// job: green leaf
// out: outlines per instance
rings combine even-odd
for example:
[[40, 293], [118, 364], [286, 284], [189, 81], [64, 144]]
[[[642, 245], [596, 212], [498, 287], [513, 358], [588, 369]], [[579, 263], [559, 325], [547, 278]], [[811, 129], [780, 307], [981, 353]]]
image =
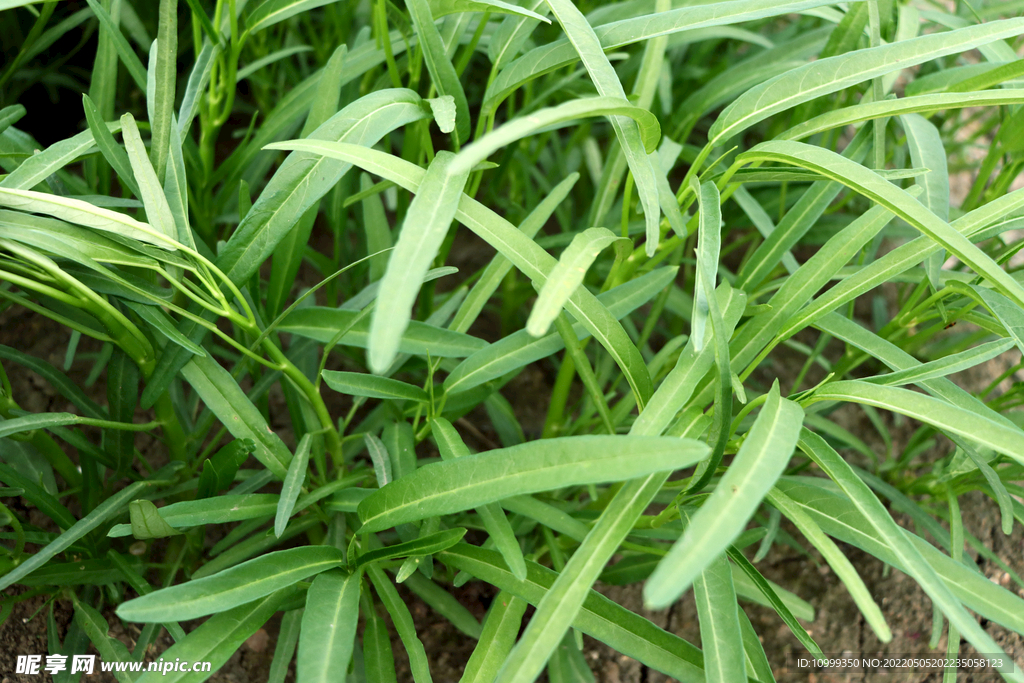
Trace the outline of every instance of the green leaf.
[[137, 500], [129, 503], [130, 526], [132, 535], [138, 539], [146, 539], [161, 538], [181, 534], [163, 519], [158, 508], [149, 500]]
[[204, 402], [234, 437], [241, 439], [251, 439], [256, 445], [253, 455], [279, 479], [284, 480], [287, 473], [287, 465], [293, 457], [280, 438], [269, 426], [259, 411], [248, 398], [228, 371], [209, 356], [204, 358], [194, 357], [181, 371], [182, 375]]
[[836, 92], [894, 71], [906, 68], [948, 55], [967, 51], [992, 42], [1024, 33], [1024, 19], [1009, 19], [945, 32], [930, 34], [913, 39], [855, 51], [815, 61], [771, 79], [749, 90], [730, 104], [713, 124], [708, 134], [709, 140], [717, 142], [724, 141], [774, 114], [821, 96]]
[[368, 360], [371, 370], [378, 374], [383, 373], [391, 364], [399, 351], [399, 341], [406, 330], [416, 296], [427, 272], [449, 229], [468, 177], [468, 171], [457, 173], [450, 168], [455, 155], [441, 151], [432, 161], [408, 210], [381, 284], [378, 302], [371, 321], [368, 351]]
[[[491, 539], [504, 558], [507, 564], [517, 579], [524, 580], [526, 576], [526, 566], [519, 540], [499, 504], [492, 503], [478, 507], [478, 512]], [[442, 416], [431, 420], [431, 429], [443, 460], [448, 460], [469, 455], [470, 452], [451, 423]]]
[[868, 623], [882, 642], [889, 642], [892, 638], [892, 634], [880, 609], [855, 568], [843, 553], [806, 512], [801, 509], [796, 503], [777, 488], [773, 488], [766, 496], [768, 501], [794, 523], [807, 539], [822, 555], [847, 589]]
[[[278, 494], [248, 494], [244, 495], [224, 495], [201, 500], [178, 502], [158, 508], [161, 519], [173, 528], [185, 528], [207, 524], [220, 524], [270, 516], [275, 513], [279, 498]], [[132, 534], [132, 527], [128, 524], [119, 524], [111, 528], [107, 535], [111, 537], [122, 537]]]
[[[460, 306], [450, 325], [453, 330], [463, 332], [469, 328], [479, 315], [488, 300], [513, 266], [504, 256], [497, 254], [484, 270], [478, 281], [470, 291]], [[519, 229], [528, 237], [533, 238], [551, 216], [559, 204], [564, 200], [580, 177], [575, 171], [558, 184], [530, 213], [520, 224]]]
[[[292, 589], [286, 588], [251, 602], [216, 614], [194, 630], [184, 639], [165, 651], [162, 656], [165, 662], [166, 671], [155, 670], [145, 672], [136, 683], [199, 683], [209, 677], [212, 671], [217, 671], [236, 653], [243, 643], [268, 621], [294, 593]], [[210, 663], [210, 671], [198, 672], [170, 671], [169, 664], [177, 660]]]
[[106, 10], [102, 7], [98, 0], [87, 0], [89, 5], [112, 41], [118, 56], [127, 69], [138, 88], [145, 93], [147, 89], [147, 72], [141, 61], [122, 34], [117, 25]]
[[512, 3], [503, 2], [499, 0], [427, 0], [434, 20], [449, 14], [467, 12], [489, 12], [493, 14], [508, 14], [531, 18], [551, 24], [550, 20], [535, 12]]
[[446, 549], [458, 543], [466, 533], [466, 528], [455, 528], [441, 531], [406, 542], [369, 551], [359, 556], [355, 562], [355, 567], [359, 568], [375, 562], [402, 557], [408, 557], [424, 555], [431, 555]]
[[265, 0], [251, 11], [246, 18], [246, 31], [251, 35], [303, 12], [329, 4], [336, 0]]
[[340, 393], [348, 395], [390, 400], [409, 400], [427, 403], [430, 399], [426, 391], [421, 388], [393, 379], [363, 373], [331, 371], [325, 371], [321, 374], [329, 387]]
[[602, 250], [610, 245], [625, 246], [618, 256], [624, 257], [629, 247], [629, 241], [604, 228], [590, 228], [576, 235], [570, 245], [563, 252], [556, 266], [550, 271], [527, 320], [526, 330], [532, 337], [541, 337], [546, 334], [555, 317], [559, 315], [563, 306], [577, 288], [581, 286], [588, 270]]
[[[360, 313], [352, 310], [318, 307], [297, 308], [287, 315], [277, 328], [281, 331], [302, 336], [326, 343], [332, 341], [339, 330], [350, 328], [338, 341], [339, 345], [366, 348], [369, 342], [369, 321], [365, 319], [351, 323]], [[487, 347], [483, 340], [461, 333], [448, 330], [418, 321], [411, 321], [400, 340], [398, 350], [403, 353], [440, 358], [460, 358], [469, 356]]]
[[610, 96], [576, 99], [553, 107], [541, 109], [513, 119], [487, 134], [461, 150], [452, 165], [453, 171], [468, 171], [495, 152], [540, 130], [583, 118], [602, 116], [614, 117], [618, 116], [633, 119], [638, 125], [643, 146], [648, 154], [656, 151], [661, 134], [661, 129], [657, 117], [645, 109], [633, 105], [623, 98]]
[[645, 602], [657, 607], [664, 607], [676, 600], [709, 563], [722, 554], [728, 546], [743, 530], [764, 496], [783, 471], [793, 452], [804, 413], [799, 405], [780, 397], [777, 382], [769, 393], [768, 399], [735, 458], [715, 489], [697, 512], [679, 540], [661, 562], [644, 587]]
[[359, 572], [348, 573], [341, 570], [330, 570], [317, 575], [307, 593], [298, 646], [297, 667], [297, 679], [306, 683], [325, 683], [344, 680], [354, 649], [358, 622], [361, 576]]
[[699, 183], [695, 178], [692, 182], [695, 194], [699, 200], [700, 216], [699, 221], [696, 278], [694, 289], [694, 304], [691, 322], [691, 336], [694, 341], [696, 351], [700, 351], [704, 346], [705, 330], [710, 312], [709, 293], [715, 291], [718, 269], [722, 227], [720, 198], [717, 186], [713, 183]]
[[345, 554], [336, 548], [324, 546], [307, 546], [269, 553], [213, 575], [159, 590], [121, 604], [117, 610], [118, 616], [129, 621], [148, 622], [182, 621], [229, 610], [240, 605], [262, 598], [305, 578], [343, 564]]
[[388, 631], [383, 619], [379, 616], [367, 590], [363, 595], [363, 612], [365, 624], [362, 640], [364, 655], [364, 665], [368, 681], [374, 681], [378, 683], [397, 683], [397, 675]]
[[744, 680], [746, 676], [744, 663], [743, 644], [735, 592], [728, 560], [723, 556], [719, 556], [708, 564], [694, 581], [693, 587], [700, 625], [701, 639], [703, 647], [707, 683], [724, 683]]
[[975, 347], [959, 353], [903, 370], [863, 378], [862, 381], [890, 386], [900, 386], [908, 384], [919, 384], [967, 369], [988, 361], [1003, 353], [1014, 346], [1015, 339], [1003, 339]]
[[[679, 8], [653, 15], [645, 14], [606, 23], [592, 29], [600, 42], [600, 49], [606, 51], [678, 32], [750, 21], [832, 4], [832, 0], [728, 0], [726, 1]], [[484, 112], [493, 109], [510, 94], [532, 79], [573, 63], [580, 58], [576, 48], [566, 39], [536, 47], [506, 67], [489, 87], [485, 96]]]
[[175, 251], [178, 247], [175, 240], [145, 223], [140, 222], [124, 214], [98, 207], [81, 200], [27, 190], [0, 188], [0, 206], [5, 206], [27, 212], [40, 213], [73, 223], [158, 246], [165, 250]]
[[[351, 168], [350, 164], [306, 153], [298, 153], [287, 156], [220, 253], [216, 263], [236, 284], [244, 283], [265, 260], [302, 214], [327, 193]], [[310, 134], [310, 139], [338, 141], [367, 146], [375, 144], [390, 131], [427, 116], [420, 97], [410, 90], [392, 89], [370, 93], [345, 107]]]
[[[427, 0], [408, 0], [407, 7], [422, 49], [422, 53], [434, 87], [441, 96], [453, 96], [456, 107], [456, 116], [455, 141], [457, 146], [469, 140], [470, 130], [469, 105], [458, 74], [447, 55], [443, 41], [434, 23], [436, 17], [432, 15], [430, 6]], [[463, 175], [464, 171], [452, 174], [456, 176]]]
[[942, 93], [910, 96], [893, 100], [884, 100], [880, 102], [866, 102], [834, 110], [800, 123], [779, 136], [779, 139], [799, 140], [830, 129], [850, 125], [877, 118], [915, 113], [927, 114], [936, 111], [978, 106], [979, 107], [1018, 104], [1024, 102], [1024, 89], [1000, 89], [974, 92], [968, 94]]
[[372, 434], [368, 433], [364, 435], [364, 440], [373, 465], [374, 471], [378, 484], [378, 489], [389, 483], [393, 480], [393, 468], [390, 454], [379, 438]]
[[631, 478], [655, 472], [672, 470], [692, 465], [707, 455], [708, 447], [695, 441], [649, 437], [582, 436], [541, 440], [424, 466], [382, 488], [358, 505], [360, 517], [366, 531], [379, 531], [406, 522], [476, 507], [512, 496], [555, 488]]
[[[601, 96], [626, 100], [626, 95], [620, 80], [604, 52], [601, 41], [578, 8], [568, 0], [549, 0], [548, 4], [583, 63]], [[620, 116], [612, 116], [611, 122], [634, 179], [643, 208], [646, 226], [646, 252], [648, 257], [653, 256], [660, 238], [660, 205], [657, 182], [652, 162], [645, 147], [639, 127], [634, 120]]]
[[170, 207], [157, 174], [151, 164], [134, 119], [129, 113], [122, 116], [122, 133], [130, 162], [151, 227], [173, 241], [177, 241], [178, 231]]
[[432, 683], [427, 656], [422, 643], [418, 638], [412, 617], [390, 579], [383, 570], [374, 565], [368, 565], [367, 573], [378, 595], [384, 604], [389, 614], [409, 657], [409, 661], [414, 683]]
[[280, 538], [285, 531], [306, 477], [312, 441], [312, 435], [307, 433], [302, 436], [289, 465], [287, 473], [282, 486], [279, 503], [276, 510], [274, 529], [275, 536]]
[[[485, 618], [479, 641], [466, 665], [460, 683], [489, 683], [494, 680], [502, 664], [515, 642], [528, 603], [523, 599], [502, 591], [493, 600]], [[523, 577], [518, 581], [525, 581], [527, 577]]]
[[971, 285], [970, 289], [980, 298], [984, 305], [1001, 323], [1018, 347], [1024, 354], [1024, 313], [1019, 306], [1015, 305], [1000, 293], [977, 285]]
[[119, 179], [136, 197], [140, 197], [141, 193], [135, 179], [127, 154], [116, 141], [107, 125], [103, 120], [97, 107], [88, 95], [83, 95], [83, 107], [89, 128], [95, 143], [100, 150], [106, 160], [116, 172]]

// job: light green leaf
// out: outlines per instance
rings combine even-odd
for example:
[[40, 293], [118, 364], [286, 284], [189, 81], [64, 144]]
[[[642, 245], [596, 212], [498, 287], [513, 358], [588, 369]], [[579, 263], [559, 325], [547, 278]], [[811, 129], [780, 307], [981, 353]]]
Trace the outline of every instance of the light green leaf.
[[385, 486], [393, 480], [393, 467], [390, 454], [387, 449], [378, 437], [372, 434], [368, 433], [364, 435], [364, 440], [373, 465], [374, 473], [378, 484], [378, 488]]
[[5, 206], [27, 212], [40, 213], [72, 223], [115, 234], [157, 246], [170, 251], [175, 251], [177, 247], [176, 241], [150, 226], [124, 214], [101, 208], [81, 200], [27, 190], [0, 188], [0, 206]]
[[[359, 315], [359, 311], [319, 307], [297, 308], [287, 315], [277, 328], [281, 331], [307, 337], [325, 343], [330, 342], [340, 330], [351, 327], [350, 331], [343, 335], [337, 343], [343, 346], [352, 346], [366, 348], [369, 342], [369, 321], [364, 318], [352, 326], [352, 321]], [[448, 330], [417, 321], [411, 321], [400, 340], [398, 350], [403, 353], [440, 358], [453, 357], [458, 358], [467, 357], [488, 347], [484, 340], [461, 333]]]
[[692, 182], [694, 193], [698, 198], [700, 214], [699, 219], [696, 279], [694, 287], [694, 303], [691, 321], [691, 335], [696, 352], [703, 349], [707, 323], [710, 314], [709, 301], [709, 293], [715, 291], [718, 271], [722, 224], [720, 198], [717, 186], [713, 183], [708, 182], [701, 184], [694, 178]]
[[[489, 683], [494, 680], [502, 663], [514, 644], [528, 603], [523, 599], [502, 591], [493, 600], [485, 618], [479, 641], [466, 665], [460, 683]], [[517, 580], [525, 581], [525, 577]]]
[[[564, 347], [564, 342], [558, 332], [553, 332], [539, 339], [534, 338], [525, 330], [520, 330], [470, 355], [450, 372], [444, 384], [446, 391], [450, 394], [464, 392], [556, 352]], [[624, 317], [648, 301], [671, 282], [678, 268], [670, 267], [658, 269], [599, 295], [596, 299], [617, 319]], [[584, 339], [590, 331], [581, 323], [577, 323], [572, 327], [578, 338]]]
[[427, 102], [430, 107], [435, 120], [442, 133], [449, 134], [455, 130], [456, 122], [457, 110], [454, 97], [450, 95], [443, 96], [429, 99]]
[[123, 137], [128, 156], [146, 212], [151, 227], [172, 241], [177, 241], [178, 231], [168, 201], [161, 184], [147, 154], [134, 118], [128, 113], [121, 118]]
[[774, 114], [821, 96], [836, 92], [894, 71], [910, 67], [948, 55], [967, 51], [992, 42], [1024, 33], [1024, 19], [1010, 19], [944, 32], [930, 34], [909, 40], [855, 51], [812, 62], [769, 80], [749, 90], [730, 104], [713, 124], [708, 134], [709, 141], [722, 142]]
[[90, 132], [92, 133], [94, 141], [106, 160], [116, 172], [120, 181], [126, 185], [133, 195], [140, 197], [141, 193], [135, 180], [131, 165], [125, 150], [118, 145], [109, 128], [103, 120], [97, 107], [88, 95], [83, 95], [83, 107]]
[[448, 529], [420, 537], [414, 540], [369, 551], [357, 557], [354, 564], [357, 569], [373, 563], [396, 558], [431, 555], [449, 548], [459, 542], [466, 533], [466, 528], [460, 528]]
[[296, 673], [297, 680], [303, 683], [331, 683], [345, 679], [353, 652], [357, 633], [361, 576], [359, 572], [347, 573], [341, 570], [330, 570], [317, 575], [307, 593], [298, 646]]
[[335, 2], [337, 0], [266, 0], [257, 6], [246, 17], [246, 31], [251, 35], [303, 12]]
[[531, 18], [551, 24], [550, 20], [535, 12], [512, 3], [504, 2], [500, 0], [428, 0], [431, 13], [435, 20], [449, 14], [465, 12], [484, 12], [508, 14]]
[[400, 340], [407, 327], [417, 292], [452, 222], [469, 172], [458, 173], [451, 171], [451, 165], [455, 155], [442, 151], [437, 154], [423, 178], [416, 196], [410, 206], [381, 284], [380, 293], [370, 326], [368, 357], [370, 368], [377, 374], [384, 373], [399, 352]]
[[123, 603], [118, 607], [117, 612], [120, 617], [129, 621], [146, 622], [182, 621], [229, 610], [240, 605], [256, 600], [292, 585], [302, 579], [338, 566], [344, 562], [344, 552], [332, 547], [322, 546], [307, 546], [269, 553], [213, 575], [165, 588]]
[[[648, 620], [587, 588], [580, 600], [581, 607], [568, 616], [570, 624], [621, 653], [633, 658], [681, 683], [701, 683], [705, 681], [701, 653], [696, 647], [684, 640], [659, 628]], [[524, 581], [517, 580], [505, 567], [498, 553], [466, 544], [459, 544], [439, 554], [439, 559], [453, 568], [464, 571], [534, 605], [539, 605], [551, 591], [557, 575], [554, 571], [532, 562], [528, 563], [528, 578]], [[509, 674], [508, 662], [513, 661], [517, 651], [513, 650], [497, 680], [504, 680]], [[552, 651], [558, 644], [560, 640], [551, 644]], [[539, 665], [541, 669], [546, 664], [546, 660]]]
[[391, 400], [409, 400], [421, 402], [429, 402], [430, 398], [426, 391], [421, 388], [396, 380], [362, 373], [330, 371], [323, 371], [323, 377], [328, 386], [336, 391], [349, 395]]
[[532, 337], [541, 337], [547, 333], [554, 318], [559, 315], [564, 304], [578, 287], [582, 285], [587, 271], [596, 259], [599, 253], [609, 245], [625, 243], [626, 250], [629, 246], [629, 242], [604, 228], [590, 228], [575, 236], [571, 244], [563, 252], [557, 264], [550, 272], [546, 281], [541, 289], [527, 321], [526, 330]]
[[892, 638], [892, 634], [880, 609], [856, 569], [842, 551], [796, 503], [777, 488], [772, 488], [765, 498], [792, 522], [815, 548], [819, 551], [842, 582], [872, 629], [882, 642], [889, 642]]
[[[916, 581], [948, 619], [978, 651], [998, 653], [1000, 648], [964, 608], [930, 564], [926, 562], [917, 545], [906, 542], [905, 532], [899, 528], [881, 503], [838, 454], [819, 436], [805, 429], [800, 434], [800, 447], [844, 492], [867, 521], [904, 571]], [[1019, 674], [1010, 674], [1010, 680], [1023, 680]]]
[[560, 487], [637, 477], [650, 473], [678, 469], [695, 463], [707, 455], [708, 447], [696, 441], [648, 437], [583, 436], [541, 440], [424, 466], [377, 491], [359, 505], [360, 517], [367, 531], [379, 531], [402, 523], [476, 507], [512, 496]]
[[853, 380], [827, 383], [813, 394], [813, 401], [832, 400], [856, 402], [906, 415], [942, 430], [988, 447], [1024, 463], [1024, 432], [1018, 427], [994, 420], [984, 413], [910, 390]]
[[460, 151], [452, 165], [452, 172], [468, 171], [495, 152], [540, 130], [579, 119], [598, 116], [627, 117], [634, 120], [638, 126], [643, 146], [647, 153], [656, 151], [661, 134], [661, 129], [657, 117], [645, 109], [632, 105], [623, 97], [603, 96], [572, 100], [556, 106], [539, 110], [513, 119], [465, 147]]
[[146, 539], [161, 538], [181, 534], [163, 519], [157, 507], [150, 500], [137, 500], [129, 503], [130, 526], [132, 535], [138, 539]]
[[715, 489], [696, 513], [680, 539], [661, 562], [644, 587], [644, 598], [651, 606], [664, 607], [676, 600], [709, 563], [722, 554], [743, 529], [776, 479], [781, 475], [793, 452], [804, 414], [799, 405], [780, 397], [777, 382], [769, 394], [768, 399], [735, 458]]
[[693, 584], [703, 647], [707, 683], [727, 683], [745, 680], [744, 648], [732, 575], [728, 560], [720, 555], [704, 568]]
[[278, 478], [283, 480], [287, 473], [287, 465], [291, 460], [292, 456], [280, 438], [269, 426], [259, 411], [248, 398], [228, 371], [210, 357], [193, 356], [191, 361], [181, 370], [181, 374], [204, 402], [234, 437], [252, 439], [256, 445], [253, 455]]
[[289, 465], [287, 473], [283, 483], [275, 518], [274, 531], [276, 537], [280, 538], [286, 529], [306, 477], [310, 452], [312, 443], [312, 436], [307, 433], [302, 436]]
[[[270, 516], [275, 513], [279, 497], [275, 494], [248, 494], [244, 495], [224, 495], [201, 500], [179, 502], [158, 508], [161, 518], [173, 528], [184, 528], [208, 524], [220, 524]], [[128, 524], [120, 524], [110, 528], [107, 537], [122, 537], [132, 534], [132, 527]]]
[[940, 359], [902, 370], [864, 378], [862, 381], [889, 386], [900, 386], [908, 384], [921, 384], [933, 379], [943, 377], [975, 366], [988, 361], [1013, 347], [1016, 342], [1012, 339], [1003, 339], [974, 347], [963, 352], [950, 355]]

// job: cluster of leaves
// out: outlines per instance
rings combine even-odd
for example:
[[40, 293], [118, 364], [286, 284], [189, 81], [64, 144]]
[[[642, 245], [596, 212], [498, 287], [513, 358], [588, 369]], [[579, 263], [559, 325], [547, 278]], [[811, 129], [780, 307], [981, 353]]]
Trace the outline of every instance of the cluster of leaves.
[[[931, 0], [625, 0], [614, 2], [555, 0], [367, 0], [88, 1], [80, 10], [49, 1], [2, 0], [4, 33], [22, 37], [0, 79], [8, 93], [62, 82], [83, 90], [82, 132], [44, 148], [16, 125], [29, 112], [17, 103], [0, 111], [0, 308], [27, 308], [69, 329], [68, 359], [105, 373], [105, 406], [52, 365], [3, 345], [0, 361], [38, 373], [77, 413], [25, 413], [0, 369], [0, 494], [49, 518], [46, 527], [1, 504], [0, 587], [28, 586], [0, 608], [1, 621], [21, 599], [49, 596], [52, 651], [79, 654], [91, 643], [106, 660], [140, 659], [164, 628], [176, 642], [163, 658], [222, 663], [276, 612], [284, 612], [270, 679], [280, 683], [295, 657], [299, 682], [396, 680], [386, 610], [419, 683], [430, 680], [429, 658], [395, 584], [401, 583], [478, 644], [461, 680], [474, 681], [593, 680], [577, 645], [580, 631], [680, 681], [774, 681], [768, 659], [737, 598], [769, 605], [808, 652], [821, 651], [799, 620], [814, 617], [810, 604], [763, 577], [755, 566], [777, 541], [821, 553], [881, 641], [892, 638], [884, 615], [836, 541], [856, 546], [914, 578], [935, 604], [934, 647], [948, 621], [948, 650], [1001, 651], [977, 617], [1024, 635], [1024, 600], [987, 580], [964, 554], [965, 541], [993, 563], [1000, 559], [963, 529], [957, 498], [981, 490], [998, 506], [1005, 534], [1024, 521], [1024, 438], [1021, 387], [995, 393], [1019, 362], [977, 395], [957, 387], [947, 376], [1024, 348], [1024, 291], [1013, 258], [1023, 246], [1024, 191], [1008, 191], [1023, 166], [1024, 66], [1013, 46], [1024, 33], [1019, 1], [961, 2], [959, 13]], [[644, 584], [646, 603], [663, 608], [694, 589], [704, 651], [594, 592], [597, 581]], [[543, 432], [527, 437], [502, 389], [533, 362], [550, 371], [552, 390]], [[444, 263], [469, 230], [494, 254], [487, 266], [440, 289], [435, 281], [457, 272]], [[48, 48], [74, 36], [98, 41], [92, 67], [64, 79]], [[474, 579], [498, 592], [482, 625], [446, 588]], [[962, 206], [950, 204], [949, 159], [969, 165], [978, 145], [989, 146]], [[877, 431], [875, 449], [831, 417], [842, 404], [856, 404]], [[134, 653], [108, 634], [104, 608], [142, 626]], [[492, 432], [503, 446], [474, 453], [456, 429]], [[75, 617], [62, 639], [51, 616], [53, 599], [72, 600]], [[890, 434], [891, 412], [920, 423], [907, 439]], [[160, 453], [139, 454], [134, 436], [144, 430], [157, 436]], [[918, 534], [897, 525], [883, 501], [913, 518]], [[100, 354], [75, 356], [82, 335], [102, 343]], [[859, 299], [871, 302], [871, 328], [852, 317]], [[174, 672], [160, 681], [200, 680], [208, 674]], [[204, 543], [207, 525], [222, 527], [216, 545]], [[269, 424], [289, 424], [290, 448]], [[187, 634], [178, 622], [210, 617]], [[520, 634], [527, 604], [537, 608]], [[784, 516], [802, 537], [779, 528]]]

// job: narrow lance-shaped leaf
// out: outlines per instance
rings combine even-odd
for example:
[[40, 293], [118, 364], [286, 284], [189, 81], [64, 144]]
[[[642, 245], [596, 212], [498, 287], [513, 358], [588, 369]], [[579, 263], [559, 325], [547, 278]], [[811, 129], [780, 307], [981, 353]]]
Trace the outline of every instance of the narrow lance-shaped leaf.
[[628, 250], [628, 240], [624, 240], [605, 228], [590, 228], [577, 235], [561, 255], [557, 264], [551, 271], [540, 292], [528, 319], [526, 327], [529, 334], [535, 337], [540, 337], [547, 333], [553, 320], [558, 316], [564, 304], [578, 287], [582, 285], [587, 271], [602, 250], [613, 244], [619, 245], [624, 242]]
[[[917, 180], [917, 185], [923, 188], [922, 203], [937, 216], [947, 222], [949, 217], [949, 177], [946, 153], [938, 129], [924, 117], [916, 114], [907, 114], [900, 118], [907, 137], [907, 142], [914, 166], [928, 168], [930, 172]], [[925, 262], [925, 270], [934, 291], [940, 290], [942, 286], [940, 275], [942, 264], [945, 259], [941, 250], [928, 257]]]
[[[360, 503], [359, 514], [367, 531], [379, 531], [406, 522], [476, 507], [512, 496], [560, 487], [635, 477], [654, 472], [673, 470], [693, 464], [707, 455], [708, 447], [696, 441], [649, 437], [583, 436], [541, 440], [424, 466], [384, 487]], [[644, 452], [644, 458], [636, 458], [633, 452]]]
[[708, 293], [714, 290], [717, 276], [721, 238], [721, 210], [719, 193], [716, 184], [709, 182], [701, 184], [694, 178], [692, 182], [694, 193], [698, 198], [700, 211], [698, 237], [697, 263], [693, 310], [691, 322], [691, 335], [696, 352], [703, 348], [707, 322], [710, 315]]
[[[627, 98], [621, 82], [603, 50], [601, 41], [578, 8], [568, 0], [549, 0], [549, 5], [590, 75], [599, 94], [606, 97]], [[646, 254], [653, 257], [660, 238], [660, 206], [657, 181], [651, 160], [642, 142], [639, 128], [634, 120], [615, 115], [611, 120], [616, 136], [625, 155], [638, 190], [643, 208], [646, 226]]]
[[331, 570], [317, 575], [308, 591], [298, 646], [297, 665], [297, 679], [305, 683], [332, 683], [345, 678], [354, 649], [358, 622], [361, 572], [347, 573], [341, 570]]
[[398, 400], [409, 400], [421, 402], [429, 402], [429, 396], [423, 389], [400, 381], [385, 377], [380, 377], [363, 373], [332, 371], [323, 371], [322, 376], [327, 385], [336, 391], [349, 395], [381, 399]]
[[83, 107], [88, 125], [96, 144], [106, 160], [116, 172], [119, 179], [136, 197], [140, 197], [141, 193], [136, 182], [127, 154], [116, 141], [110, 130], [102, 119], [100, 112], [96, 105], [88, 95], [83, 95]]
[[995, 41], [1024, 33], [1024, 19], [1007, 19], [950, 31], [926, 35], [911, 40], [850, 52], [810, 63], [769, 80], [749, 90], [727, 107], [709, 130], [709, 140], [715, 142], [724, 141], [774, 114], [815, 98], [832, 93], [885, 74], [917, 65], [946, 55], [960, 53]]
[[715, 489], [693, 517], [680, 539], [661, 562], [644, 587], [645, 602], [655, 607], [665, 607], [676, 599], [714, 558], [720, 556], [728, 546], [743, 530], [764, 496], [783, 471], [795, 448], [804, 413], [799, 405], [780, 397], [776, 381], [762, 410], [733, 461]]
[[379, 374], [385, 371], [398, 353], [400, 339], [407, 327], [418, 290], [453, 220], [469, 173], [453, 173], [450, 169], [454, 154], [439, 151], [431, 164], [410, 206], [381, 284], [379, 299], [373, 314], [370, 330], [368, 361], [372, 370]]
[[141, 222], [125, 214], [102, 208], [81, 200], [27, 190], [16, 190], [0, 187], [0, 205], [29, 212], [40, 213], [73, 223], [158, 246], [169, 251], [175, 251], [177, 247], [175, 241], [149, 225]]
[[283, 483], [275, 518], [274, 531], [276, 537], [280, 538], [284, 532], [290, 519], [307, 473], [308, 464], [312, 441], [312, 436], [308, 433], [301, 438], [290, 463]]
[[129, 113], [122, 116], [122, 132], [129, 159], [146, 211], [146, 215], [152, 227], [172, 241], [177, 241], [178, 230], [160, 180], [151, 163], [133, 117]]
[[867, 587], [855, 568], [846, 556], [821, 529], [808, 514], [777, 488], [772, 488], [765, 498], [778, 510], [791, 520], [812, 545], [817, 548], [843, 583], [868, 623], [882, 642], [889, 642], [892, 638], [892, 634], [879, 607], [872, 597]]
[[130, 621], [151, 622], [182, 621], [224, 611], [258, 599], [293, 584], [302, 579], [338, 566], [344, 562], [344, 555], [341, 550], [326, 546], [307, 546], [269, 553], [213, 575], [165, 588], [123, 603], [117, 610], [119, 617]]
[[719, 556], [706, 566], [694, 582], [694, 593], [699, 619], [707, 683], [729, 683], [735, 681], [743, 681], [746, 677], [743, 649], [743, 642], [731, 570], [727, 558]]
[[655, 116], [647, 110], [633, 105], [627, 100], [612, 96], [577, 99], [552, 107], [539, 110], [511, 120], [461, 150], [452, 165], [453, 172], [468, 171], [496, 151], [540, 130], [562, 123], [592, 116], [627, 117], [636, 121], [645, 152], [650, 153], [656, 151], [661, 133], [660, 124]]

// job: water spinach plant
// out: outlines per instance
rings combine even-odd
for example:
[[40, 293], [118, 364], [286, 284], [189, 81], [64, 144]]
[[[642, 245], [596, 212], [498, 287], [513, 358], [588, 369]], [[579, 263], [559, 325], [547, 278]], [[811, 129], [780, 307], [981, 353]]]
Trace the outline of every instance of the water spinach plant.
[[[773, 681], [772, 665], [741, 605], [749, 599], [772, 608], [802, 650], [822, 652], [804, 625], [814, 608], [756, 568], [781, 540], [826, 561], [881, 642], [892, 638], [886, 615], [845, 553], [852, 545], [914, 579], [931, 600], [949, 652], [1001, 653], [991, 628], [1024, 634], [1024, 600], [985, 578], [964, 548], [1001, 560], [964, 530], [958, 499], [977, 490], [989, 497], [1007, 535], [1024, 520], [1024, 440], [1021, 385], [1004, 386], [1022, 367], [1024, 301], [1019, 262], [1024, 194], [1014, 183], [1024, 164], [1020, 2], [907, 0], [519, 0], [197, 0], [50, 2], [0, 1], [6, 65], [0, 75], [0, 309], [9, 321], [26, 310], [56, 321], [68, 341], [63, 369], [11, 345], [0, 346], [1, 621], [29, 597], [71, 602], [71, 625], [49, 632], [52, 652], [140, 660], [165, 630], [174, 643], [161, 657], [222, 665], [256, 631], [282, 612], [270, 680], [281, 683], [294, 660], [297, 681], [397, 681], [392, 632], [406, 652], [411, 680], [426, 683], [438, 655], [419, 640], [407, 600], [414, 595], [476, 645], [462, 681], [594, 680], [579, 647], [581, 632], [677, 681]], [[597, 581], [641, 584], [646, 605], [665, 609], [692, 589], [700, 623], [701, 649], [594, 591]], [[71, 136], [44, 146], [19, 95], [34, 86], [59, 88]], [[26, 412], [11, 377], [31, 370], [75, 412]], [[949, 377], [999, 357], [1006, 372], [971, 392]], [[452, 594], [470, 581], [492, 598], [483, 621]], [[58, 59], [53, 45], [96, 45], [92, 61]], [[199, 681], [211, 674], [164, 670], [134, 680]], [[108, 617], [132, 626], [134, 651], [108, 633]], [[971, 179], [964, 197], [950, 189], [950, 175]], [[872, 428], [853, 434], [850, 411]], [[93, 392], [74, 373], [102, 379]]]

